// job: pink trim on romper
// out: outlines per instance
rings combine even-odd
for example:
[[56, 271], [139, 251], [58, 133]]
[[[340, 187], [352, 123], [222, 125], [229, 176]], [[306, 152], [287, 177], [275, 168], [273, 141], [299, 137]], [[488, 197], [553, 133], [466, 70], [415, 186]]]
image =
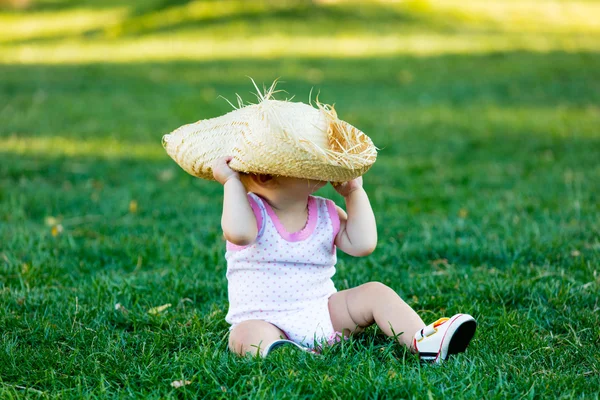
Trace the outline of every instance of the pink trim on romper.
[[272, 208], [267, 201], [261, 198], [261, 200], [265, 206], [267, 213], [271, 219], [281, 237], [287, 241], [291, 242], [295, 242], [304, 240], [310, 236], [316, 227], [318, 216], [318, 212], [316, 200], [313, 196], [308, 196], [308, 218], [305, 227], [299, 231], [293, 233], [289, 233], [282, 224]]
[[338, 212], [335, 203], [331, 200], [327, 199], [326, 202], [328, 211], [333, 227], [333, 235], [334, 241], [340, 229], [340, 220]]
[[[260, 234], [263, 220], [263, 215], [261, 210], [255, 199], [249, 194], [247, 196], [248, 200], [256, 219], [257, 227], [257, 239]], [[239, 251], [244, 249], [249, 246], [239, 246], [229, 242], [226, 242], [226, 251]]]

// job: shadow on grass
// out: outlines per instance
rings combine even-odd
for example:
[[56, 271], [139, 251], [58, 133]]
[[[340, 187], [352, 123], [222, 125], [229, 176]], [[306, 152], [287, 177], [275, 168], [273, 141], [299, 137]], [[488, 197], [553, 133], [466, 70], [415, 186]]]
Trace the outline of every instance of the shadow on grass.
[[[320, 92], [320, 101], [336, 104], [342, 118], [356, 124], [388, 147], [389, 129], [405, 139], [414, 128], [431, 129], [442, 135], [451, 131], [478, 130], [478, 136], [491, 130], [503, 135], [581, 136], [593, 134], [587, 124], [597, 120], [600, 101], [600, 55], [596, 53], [546, 53], [509, 52], [481, 55], [448, 55], [422, 58], [406, 56], [352, 59], [302, 59], [265, 60], [247, 59], [223, 61], [72, 65], [65, 66], [23, 65], [0, 65], [0, 114], [4, 123], [0, 127], [0, 136], [12, 135], [46, 137], [59, 136], [81, 140], [87, 137], [104, 137], [154, 143], [164, 134], [183, 124], [220, 115], [231, 110], [231, 106], [218, 95], [234, 100], [237, 92], [247, 101], [254, 102], [253, 89], [248, 76], [268, 86], [274, 79], [281, 78], [280, 88], [288, 92], [278, 98], [295, 96], [294, 101], [308, 102], [308, 95], [314, 87], [312, 100]], [[580, 118], [581, 127], [571, 131], [561, 124], [548, 125], [548, 121], [572, 112]], [[476, 117], [475, 110], [490, 112], [485, 120], [464, 118]]]
[[[425, 33], [438, 32], [450, 32], [465, 28], [464, 16], [451, 14], [438, 10], [433, 10], [422, 1], [414, 0], [395, 7], [379, 3], [366, 3], [351, 5], [331, 4], [301, 0], [281, 2], [244, 2], [220, 4], [215, 1], [200, 1], [178, 0], [176, 1], [144, 2], [131, 7], [127, 17], [116, 23], [107, 23], [101, 28], [97, 28], [78, 33], [55, 33], [8, 41], [11, 45], [53, 42], [67, 39], [71, 40], [112, 39], [186, 30], [193, 30], [195, 35], [204, 35], [230, 37], [232, 33], [244, 36], [273, 35], [287, 34], [310, 36], [344, 34], [394, 34], [409, 30], [420, 30]], [[494, 22], [488, 21], [485, 29], [496, 29]], [[87, 8], [89, 4], [83, 3], [77, 6]], [[60, 7], [66, 3], [57, 3], [53, 6]]]
[[[135, 269], [139, 259], [154, 260], [151, 268], [164, 268], [175, 263], [183, 268], [201, 264], [208, 271], [224, 272], [219, 226], [220, 187], [188, 176], [160, 148], [160, 136], [185, 123], [222, 114], [232, 109], [218, 95], [234, 98], [235, 91], [250, 100], [248, 75], [268, 84], [281, 75], [286, 82], [280, 87], [297, 96], [295, 100], [304, 102], [312, 86], [321, 91], [321, 101], [336, 103], [340, 116], [367, 132], [381, 148], [379, 159], [364, 181], [377, 213], [390, 223], [381, 226], [384, 240], [376, 268], [384, 275], [391, 265], [417, 264], [440, 258], [467, 265], [555, 261], [561, 266], [567, 246], [583, 250], [594, 243], [599, 188], [597, 161], [600, 90], [600, 55], [593, 53], [538, 53], [514, 52], [475, 56], [401, 57], [362, 59], [301, 59], [84, 65], [78, 66], [0, 65], [0, 137], [0, 227], [6, 248], [24, 262], [53, 261], [57, 280], [103, 268], [129, 271]], [[44, 221], [47, 216], [60, 217], [66, 232], [60, 237], [59, 253], [53, 253], [54, 239]], [[100, 143], [107, 138], [122, 144], [125, 150], [115, 155]], [[88, 140], [99, 140], [98, 152], [78, 153]], [[136, 155], [135, 146], [148, 147], [147, 155]], [[129, 211], [134, 199], [138, 210]], [[74, 154], [65, 153], [65, 142]]]
[[[431, 138], [422, 134], [418, 144], [411, 144], [411, 154], [400, 148], [381, 152], [378, 161], [366, 177], [366, 187], [377, 215], [387, 223], [380, 225], [382, 239], [375, 270], [384, 272], [396, 265], [416, 265], [442, 259], [462, 265], [509, 265], [514, 262], [539, 265], [549, 262], [563, 264], [569, 260], [571, 248], [584, 248], [594, 243], [599, 187], [597, 160], [598, 138], [546, 140], [532, 137], [525, 141], [516, 136], [482, 139], [474, 146], [467, 136], [457, 148], [458, 136], [450, 136], [433, 144]], [[106, 269], [133, 271], [142, 258], [145, 268], [165, 268], [171, 265], [189, 269], [201, 265], [203, 269], [224, 271], [223, 248], [219, 227], [221, 189], [219, 185], [189, 176], [165, 155], [162, 160], [123, 156], [107, 158], [100, 156], [58, 156], [49, 154], [23, 154], [1, 151], [0, 182], [0, 236], [7, 252], [23, 262], [39, 262], [40, 255], [31, 252], [32, 243], [49, 250], [41, 252], [54, 264], [52, 248], [63, 262], [48, 270], [76, 276]], [[56, 218], [65, 230], [55, 239], [46, 221], [50, 217]], [[318, 194], [330, 197], [330, 190]], [[549, 161], [547, 154], [556, 155]]]
[[[352, 6], [331, 4], [302, 0], [284, 2], [250, 3], [240, 2], [235, 9], [214, 5], [212, 10], [208, 9], [194, 13], [188, 9], [170, 6], [159, 10], [151, 10], [141, 13], [134, 11], [117, 29], [120, 36], [154, 34], [164, 31], [173, 31], [193, 29], [199, 32], [225, 26], [234, 32], [241, 29], [251, 35], [271, 33], [281, 33], [283, 24], [286, 34], [317, 35], [341, 31], [375, 33], [395, 32], [405, 28], [409, 25], [420, 24], [422, 28], [433, 28], [434, 24], [421, 14], [414, 1], [401, 8], [388, 6], [380, 3], [365, 3]], [[171, 12], [169, 18], [163, 18], [164, 12]]]
[[34, 11], [41, 11], [45, 12], [60, 11], [76, 8], [89, 8], [98, 9], [114, 7], [123, 5], [123, 2], [119, 0], [104, 0], [100, 1], [92, 0], [24, 0], [26, 1], [21, 1], [22, 5], [21, 7], [15, 7], [10, 5], [11, 1], [0, 2], [0, 12], [10, 12], [24, 14]]

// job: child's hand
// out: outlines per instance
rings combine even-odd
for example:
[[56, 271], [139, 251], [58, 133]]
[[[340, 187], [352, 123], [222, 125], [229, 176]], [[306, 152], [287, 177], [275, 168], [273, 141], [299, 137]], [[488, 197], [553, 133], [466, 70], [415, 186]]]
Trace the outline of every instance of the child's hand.
[[230, 168], [228, 164], [234, 158], [229, 156], [215, 160], [212, 166], [213, 175], [216, 180], [223, 185], [230, 179], [234, 178], [239, 180], [239, 174], [235, 171]]
[[359, 177], [355, 179], [350, 181], [339, 184], [332, 184], [332, 185], [337, 192], [344, 197], [345, 197], [349, 196], [352, 192], [358, 189], [362, 188], [362, 177]]

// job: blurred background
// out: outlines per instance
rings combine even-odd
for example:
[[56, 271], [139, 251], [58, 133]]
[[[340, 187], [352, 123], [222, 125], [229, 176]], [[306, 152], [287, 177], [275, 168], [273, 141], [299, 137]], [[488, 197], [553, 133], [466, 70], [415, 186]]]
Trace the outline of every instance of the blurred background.
[[593, 1], [504, 0], [491, 2], [442, 0], [370, 1], [314, 0], [264, 1], [138, 0], [133, 2], [78, 0], [0, 0], [0, 111], [1, 199], [0, 219], [5, 240], [45, 222], [56, 231], [56, 223], [72, 235], [75, 244], [110, 221], [119, 221], [135, 208], [139, 223], [155, 225], [166, 212], [163, 222], [185, 224], [195, 200], [189, 198], [204, 193], [209, 204], [220, 188], [188, 177], [164, 154], [159, 138], [182, 124], [227, 113], [232, 108], [221, 96], [234, 101], [237, 92], [247, 101], [255, 101], [249, 76], [262, 86], [280, 77], [283, 96], [307, 103], [311, 89], [324, 102], [335, 103], [341, 117], [370, 135], [382, 152], [367, 181], [381, 212], [398, 212], [398, 216], [437, 214], [442, 216], [486, 210], [487, 218], [508, 208], [539, 210], [549, 207], [581, 212], [586, 195], [593, 196], [591, 182], [598, 182], [600, 3]]
[[[236, 93], [249, 102], [255, 101], [250, 76], [262, 87], [280, 78], [280, 97], [308, 103], [310, 91], [324, 103], [334, 103], [340, 117], [368, 134], [380, 150], [378, 161], [364, 179], [379, 223], [380, 245], [373, 257], [357, 260], [341, 255], [335, 282], [340, 290], [374, 279], [393, 286], [418, 309], [480, 313], [495, 323], [552, 330], [560, 320], [565, 337], [572, 334], [565, 321], [574, 317], [573, 326], [598, 326], [591, 292], [599, 290], [595, 267], [600, 261], [600, 2], [535, 0], [462, 1], [456, 0], [356, 1], [332, 0], [246, 1], [172, 0], [0, 0], [0, 274], [1, 322], [33, 342], [57, 330], [67, 333], [76, 298], [82, 320], [101, 333], [104, 326], [145, 324], [158, 331], [166, 325], [142, 318], [150, 307], [190, 300], [194, 306], [169, 315], [173, 322], [210, 312], [222, 319], [226, 306], [224, 248], [219, 227], [221, 186], [186, 175], [161, 148], [161, 136], [186, 123], [221, 115], [232, 109], [220, 95], [234, 102]], [[10, 362], [23, 365], [58, 353], [51, 341], [44, 347], [14, 353]], [[541, 273], [587, 286], [574, 294], [558, 289], [565, 282], [541, 278]], [[222, 338], [226, 325], [197, 325], [200, 334]], [[125, 320], [112, 321], [115, 302], [132, 311]], [[24, 321], [29, 318], [54, 329], [35, 333]], [[319, 193], [344, 203], [329, 187]], [[509, 327], [490, 334], [506, 339]], [[9, 381], [17, 375], [8, 368], [1, 374]], [[31, 372], [31, 381], [49, 382]], [[528, 309], [528, 318], [511, 310]], [[571, 310], [557, 305], [578, 304]], [[551, 357], [545, 350], [535, 357]]]
[[381, 150], [379, 159], [366, 178], [366, 185], [381, 223], [380, 268], [363, 275], [349, 271], [350, 282], [369, 278], [390, 279], [407, 274], [385, 264], [418, 265], [437, 260], [474, 265], [511, 261], [517, 257], [543, 264], [555, 251], [577, 254], [585, 250], [598, 251], [600, 79], [600, 3], [591, 1], [368, 1], [145, 1], [3, 0], [0, 20], [0, 235], [7, 271], [0, 279], [5, 286], [21, 282], [25, 264], [29, 284], [72, 280], [76, 286], [100, 271], [121, 280], [121, 273], [145, 266], [157, 274], [182, 265], [211, 280], [206, 290], [223, 299], [224, 281], [212, 282], [214, 264], [223, 269], [219, 222], [220, 192], [218, 185], [192, 178], [167, 157], [160, 144], [161, 136], [183, 124], [227, 113], [236, 93], [248, 102], [255, 99], [249, 77], [266, 86], [279, 77], [286, 96], [307, 103], [311, 89], [323, 102], [334, 103], [340, 116], [370, 135]]

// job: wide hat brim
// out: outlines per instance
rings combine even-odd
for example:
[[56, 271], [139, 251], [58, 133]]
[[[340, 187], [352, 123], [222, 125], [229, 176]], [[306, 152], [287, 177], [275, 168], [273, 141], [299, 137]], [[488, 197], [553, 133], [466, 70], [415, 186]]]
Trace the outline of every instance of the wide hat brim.
[[376, 160], [377, 151], [370, 138], [352, 125], [337, 118], [335, 110], [331, 107], [317, 103], [318, 108], [302, 103], [265, 99], [259, 103], [243, 107], [222, 116], [185, 125], [164, 136], [163, 145], [169, 155], [188, 173], [199, 178], [214, 180], [211, 165], [216, 159], [231, 156], [230, 168], [240, 172], [262, 174], [335, 182], [345, 182], [363, 175]]

